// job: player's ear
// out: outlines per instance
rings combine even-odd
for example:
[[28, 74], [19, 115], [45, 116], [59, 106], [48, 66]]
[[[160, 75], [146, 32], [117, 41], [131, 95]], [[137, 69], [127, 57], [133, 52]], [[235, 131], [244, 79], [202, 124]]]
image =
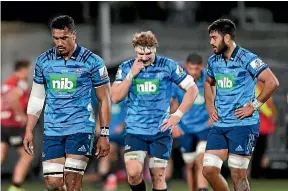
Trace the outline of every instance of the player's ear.
[[225, 43], [229, 43], [231, 40], [231, 36], [228, 34], [227, 33], [224, 37], [224, 39]]

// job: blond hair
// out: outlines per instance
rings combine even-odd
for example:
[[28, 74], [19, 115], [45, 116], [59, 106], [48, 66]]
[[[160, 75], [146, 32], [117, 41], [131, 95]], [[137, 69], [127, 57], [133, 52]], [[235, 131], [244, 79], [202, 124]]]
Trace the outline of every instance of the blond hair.
[[138, 46], [147, 47], [158, 47], [158, 42], [156, 37], [155, 34], [150, 31], [145, 32], [135, 33], [133, 37], [132, 44], [134, 48]]

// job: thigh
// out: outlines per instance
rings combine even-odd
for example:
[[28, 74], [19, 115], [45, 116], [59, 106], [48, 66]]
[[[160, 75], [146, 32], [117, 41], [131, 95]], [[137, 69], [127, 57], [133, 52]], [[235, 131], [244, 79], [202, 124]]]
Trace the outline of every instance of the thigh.
[[[44, 135], [43, 139], [43, 143], [42, 160], [45, 161], [51, 160], [53, 159], [64, 158], [65, 156], [65, 146], [66, 136], [48, 136]], [[58, 163], [57, 161], [56, 163]]]
[[151, 138], [150, 141], [148, 153], [150, 158], [153, 157], [160, 159], [169, 160], [171, 153], [172, 149], [173, 139], [170, 133], [170, 131], [167, 131], [165, 132], [155, 136], [155, 138]]
[[89, 157], [95, 154], [95, 137], [93, 133], [77, 133], [67, 136], [67, 138], [65, 144], [65, 153], [68, 155], [76, 155]]
[[125, 151], [123, 152], [127, 153], [135, 151], [143, 151], [148, 152], [148, 146], [147, 141], [143, 138], [146, 137], [142, 135], [126, 134], [125, 141]]
[[231, 130], [227, 132], [226, 136], [229, 140], [229, 153], [240, 155], [251, 156], [254, 150], [257, 140], [259, 136], [259, 124], [255, 124], [257, 125], [242, 126], [238, 126], [231, 128]]
[[208, 135], [207, 140], [206, 151], [209, 150], [219, 150], [228, 149], [228, 144], [227, 139], [225, 135], [225, 134], [221, 128], [217, 127], [213, 126], [215, 127], [212, 127]]
[[183, 153], [187, 153], [194, 152], [195, 150], [195, 141], [196, 143], [195, 136], [193, 134], [189, 133], [185, 133], [184, 135], [179, 138], [180, 148], [181, 152]]

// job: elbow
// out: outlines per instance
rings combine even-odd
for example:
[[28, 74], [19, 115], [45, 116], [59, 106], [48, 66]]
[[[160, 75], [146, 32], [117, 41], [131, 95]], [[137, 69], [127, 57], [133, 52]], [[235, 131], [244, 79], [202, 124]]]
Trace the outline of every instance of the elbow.
[[119, 98], [116, 96], [114, 95], [116, 94], [112, 94], [111, 97], [111, 101], [115, 104], [116, 104], [120, 102]]
[[274, 79], [270, 81], [269, 85], [271, 88], [272, 86], [274, 90], [278, 88], [280, 84], [278, 80], [279, 79], [274, 78]]

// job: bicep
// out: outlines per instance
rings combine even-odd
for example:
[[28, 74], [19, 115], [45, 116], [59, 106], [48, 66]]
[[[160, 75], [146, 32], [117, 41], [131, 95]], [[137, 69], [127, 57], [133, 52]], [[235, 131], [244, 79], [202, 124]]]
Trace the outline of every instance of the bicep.
[[273, 73], [270, 68], [267, 68], [259, 74], [258, 79], [259, 81], [265, 83], [265, 81], [267, 81], [276, 79], [276, 77]]

